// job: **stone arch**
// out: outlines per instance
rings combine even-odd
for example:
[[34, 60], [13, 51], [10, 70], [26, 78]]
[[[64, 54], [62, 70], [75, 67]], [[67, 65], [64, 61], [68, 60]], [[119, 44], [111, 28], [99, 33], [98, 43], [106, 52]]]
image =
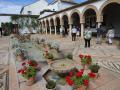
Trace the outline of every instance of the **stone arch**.
[[60, 33], [60, 24], [61, 20], [59, 15], [56, 15], [55, 17], [55, 21], [54, 21], [56, 25], [56, 31], [59, 35]]
[[67, 16], [68, 20], [69, 23], [70, 19], [69, 16], [66, 12], [64, 13], [63, 13], [60, 19], [61, 23], [61, 25], [65, 24], [63, 22], [63, 17], [66, 16]]
[[71, 24], [73, 24], [72, 17], [73, 14], [76, 13], [79, 15], [80, 18], [80, 14], [81, 15], [79, 10], [77, 9], [73, 9], [70, 14], [70, 20], [69, 20]]
[[103, 3], [99, 10], [99, 15], [102, 16], [102, 12], [105, 7], [109, 4], [114, 3], [120, 4], [120, 0], [107, 0], [107, 1]]
[[50, 22], [49, 22], [51, 26], [54, 26], [54, 18], [50, 18]]
[[96, 6], [91, 5], [87, 5], [89, 6], [86, 6], [83, 10], [81, 14], [81, 22], [85, 22], [84, 19], [84, 15], [87, 10], [91, 9], [95, 11], [97, 19], [99, 16], [99, 12]]
[[115, 34], [115, 37], [119, 37], [120, 33], [120, 22], [119, 24], [120, 20], [120, 17], [119, 19], [120, 13], [120, 0], [108, 0], [102, 4], [99, 10], [100, 19], [102, 23], [107, 29], [108, 31], [110, 28], [114, 28], [115, 32], [114, 30]]

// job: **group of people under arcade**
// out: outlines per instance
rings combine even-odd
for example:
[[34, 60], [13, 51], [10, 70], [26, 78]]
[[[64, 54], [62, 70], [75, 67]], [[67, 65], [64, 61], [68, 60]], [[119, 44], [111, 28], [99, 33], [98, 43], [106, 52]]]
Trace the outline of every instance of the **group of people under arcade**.
[[[97, 36], [96, 43], [97, 44], [101, 44], [102, 42], [102, 38], [105, 37], [106, 37], [106, 41], [108, 44], [112, 44], [113, 39], [112, 41], [113, 37], [114, 39], [115, 30], [114, 32], [114, 27], [111, 25], [112, 26], [107, 29], [106, 28], [104, 25], [100, 25], [100, 27], [98, 28], [96, 28], [97, 33], [96, 31]], [[85, 48], [90, 47], [90, 42], [92, 38], [92, 29], [91, 31], [90, 27], [87, 27], [84, 32], [84, 38], [85, 44]], [[76, 41], [76, 37], [79, 37], [80, 35], [80, 33], [81, 31], [79, 27], [73, 26], [71, 30], [72, 40], [72, 41]], [[63, 26], [60, 28], [60, 35], [61, 37], [65, 37], [65, 30]]]

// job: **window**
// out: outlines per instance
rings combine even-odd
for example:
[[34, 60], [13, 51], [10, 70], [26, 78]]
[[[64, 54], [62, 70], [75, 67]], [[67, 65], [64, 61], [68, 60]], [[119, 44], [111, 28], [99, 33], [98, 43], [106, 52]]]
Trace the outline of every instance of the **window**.
[[31, 15], [33, 13], [30, 11], [28, 11], [28, 15]]

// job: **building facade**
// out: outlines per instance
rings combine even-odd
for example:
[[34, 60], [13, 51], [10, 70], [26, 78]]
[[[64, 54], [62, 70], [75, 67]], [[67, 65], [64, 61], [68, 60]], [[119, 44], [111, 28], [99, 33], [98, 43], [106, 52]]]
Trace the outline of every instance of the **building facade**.
[[[64, 26], [66, 34], [72, 35], [71, 34], [71, 30], [72, 26], [75, 26], [80, 28], [81, 32], [81, 37], [83, 37], [83, 34], [86, 27], [90, 27], [93, 30], [100, 26], [102, 24], [108, 29], [112, 27], [115, 29], [115, 37], [120, 37], [120, 0], [91, 0], [78, 4], [76, 4], [72, 6], [55, 11], [57, 12], [48, 13], [46, 12], [47, 14], [40, 15], [39, 19], [39, 23], [42, 29], [45, 30], [46, 34], [52, 34], [52, 33], [56, 35], [57, 34], [59, 34], [59, 28], [62, 26]], [[70, 1], [68, 0], [67, 0], [68, 2]], [[58, 1], [60, 0], [56, 0]]]

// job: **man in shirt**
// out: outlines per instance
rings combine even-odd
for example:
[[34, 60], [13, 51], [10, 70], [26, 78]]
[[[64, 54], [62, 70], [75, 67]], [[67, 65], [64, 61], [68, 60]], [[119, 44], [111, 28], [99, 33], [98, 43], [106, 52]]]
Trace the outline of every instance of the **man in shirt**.
[[76, 40], [76, 36], [77, 30], [75, 26], [74, 25], [71, 31], [72, 35], [72, 41], [75, 41]]

